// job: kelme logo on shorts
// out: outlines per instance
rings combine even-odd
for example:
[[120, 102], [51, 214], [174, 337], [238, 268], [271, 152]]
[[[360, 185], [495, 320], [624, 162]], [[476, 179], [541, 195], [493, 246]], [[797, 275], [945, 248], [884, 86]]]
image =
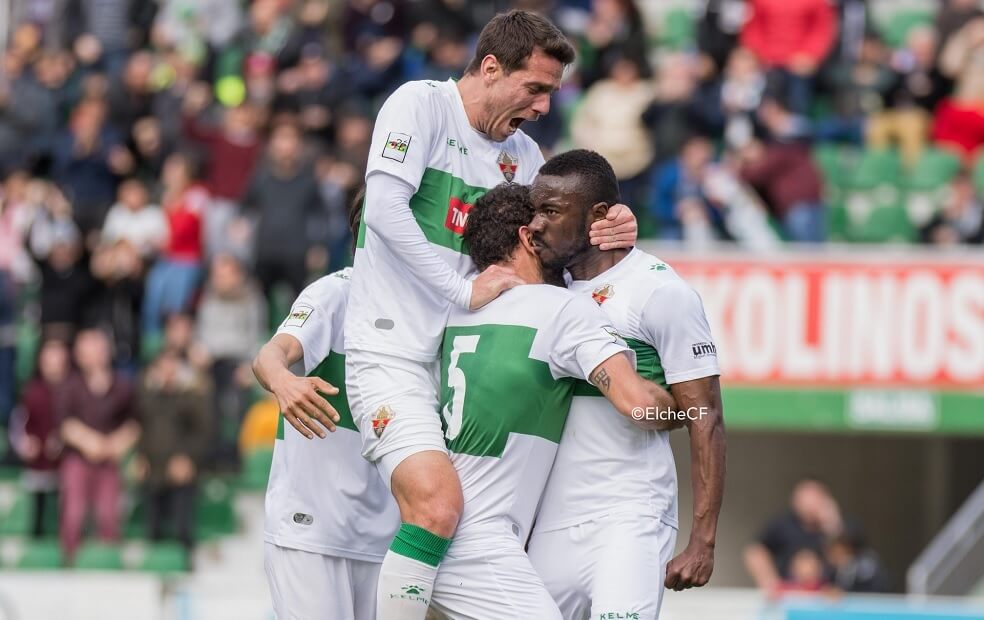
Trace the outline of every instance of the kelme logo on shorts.
[[394, 415], [390, 408], [384, 405], [377, 410], [373, 416], [372, 423], [373, 432], [377, 438], [381, 437], [386, 427], [392, 419]]
[[597, 620], [640, 620], [641, 615], [637, 612], [604, 612], [597, 615]]

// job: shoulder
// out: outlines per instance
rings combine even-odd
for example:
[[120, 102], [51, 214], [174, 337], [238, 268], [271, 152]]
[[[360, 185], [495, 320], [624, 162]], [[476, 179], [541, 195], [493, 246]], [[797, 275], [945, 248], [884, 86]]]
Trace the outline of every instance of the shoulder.
[[430, 80], [418, 80], [406, 82], [395, 90], [387, 99], [384, 105], [388, 107], [399, 106], [403, 110], [408, 106], [429, 108], [443, 99], [444, 93], [441, 83]]
[[352, 268], [348, 267], [324, 276], [308, 285], [300, 294], [295, 302], [295, 306], [305, 302], [315, 308], [330, 310], [340, 307], [344, 308], [351, 286], [351, 280]]

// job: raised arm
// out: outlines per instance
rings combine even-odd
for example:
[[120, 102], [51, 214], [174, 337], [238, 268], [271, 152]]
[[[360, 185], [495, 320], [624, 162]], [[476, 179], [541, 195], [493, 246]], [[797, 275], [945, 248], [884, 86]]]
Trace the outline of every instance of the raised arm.
[[339, 419], [339, 415], [322, 394], [335, 395], [339, 390], [319, 377], [299, 377], [290, 371], [290, 367], [302, 359], [304, 354], [303, 347], [298, 339], [288, 334], [278, 333], [262, 346], [252, 365], [253, 372], [262, 387], [275, 396], [283, 416], [296, 430], [309, 439], [313, 439], [314, 435], [324, 438], [326, 434], [319, 424], [332, 433], [335, 429], [335, 424]]

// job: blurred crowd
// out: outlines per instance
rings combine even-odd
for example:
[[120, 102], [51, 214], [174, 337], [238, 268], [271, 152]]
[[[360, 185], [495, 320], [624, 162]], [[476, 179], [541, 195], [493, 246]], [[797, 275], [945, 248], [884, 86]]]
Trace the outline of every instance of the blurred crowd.
[[862, 527], [857, 520], [845, 515], [827, 486], [820, 480], [808, 478], [798, 481], [792, 491], [789, 508], [769, 521], [754, 541], [745, 548], [744, 565], [756, 585], [771, 597], [780, 597], [789, 593], [837, 595], [844, 593], [878, 593], [891, 591], [891, 581], [876, 552], [867, 545]]
[[187, 545], [195, 485], [201, 471], [237, 469], [236, 435], [254, 392], [248, 361], [306, 282], [350, 260], [345, 210], [363, 178], [375, 110], [392, 90], [408, 79], [446, 79], [462, 74], [481, 26], [498, 11], [516, 7], [544, 11], [574, 39], [580, 58], [553, 101], [554, 113], [523, 127], [547, 152], [588, 146], [610, 159], [646, 236], [680, 240], [696, 248], [723, 238], [753, 248], [826, 240], [829, 204], [814, 148], [829, 141], [869, 149], [898, 148], [903, 167], [917, 168], [929, 148], [955, 152], [960, 168], [920, 229], [921, 238], [936, 245], [984, 242], [984, 213], [975, 171], [984, 137], [984, 16], [976, 0], [945, 0], [931, 22], [917, 24], [889, 44], [864, 0], [693, 0], [691, 37], [669, 47], [635, 0], [347, 0], [12, 0], [0, 78], [0, 420], [36, 500], [37, 532], [47, 511], [59, 509], [63, 549], [71, 559], [88, 513], [94, 510], [100, 537], [110, 541], [119, 534], [120, 463], [135, 453], [128, 467], [145, 486], [152, 515], [173, 515], [169, 528], [151, 520], [149, 534], [171, 531]]

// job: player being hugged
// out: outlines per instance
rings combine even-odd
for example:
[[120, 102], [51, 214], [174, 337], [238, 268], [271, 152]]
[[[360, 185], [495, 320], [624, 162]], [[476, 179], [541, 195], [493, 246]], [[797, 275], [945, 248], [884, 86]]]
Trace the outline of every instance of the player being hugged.
[[[364, 457], [375, 463], [398, 504], [402, 522], [383, 563], [378, 588], [379, 616], [387, 620], [424, 619], [437, 570], [463, 513], [461, 485], [448, 456], [438, 413], [438, 351], [450, 308], [477, 309], [521, 281], [510, 268], [493, 266], [470, 281], [473, 267], [461, 234], [474, 201], [503, 181], [529, 184], [544, 160], [535, 142], [522, 132], [521, 125], [549, 112], [551, 93], [559, 88], [564, 67], [574, 61], [574, 50], [564, 35], [548, 20], [531, 12], [514, 11], [494, 17], [480, 33], [476, 54], [460, 80], [408, 82], [388, 97], [376, 120], [366, 174], [366, 203], [356, 251], [345, 327], [346, 385], [354, 421], [362, 436]], [[632, 246], [636, 236], [635, 219], [625, 206], [611, 211], [592, 233], [602, 248]]]
[[494, 265], [511, 268], [526, 284], [513, 288], [476, 312], [453, 308], [444, 335], [441, 364], [441, 403], [451, 461], [461, 481], [465, 510], [434, 585], [431, 605], [451, 619], [527, 618], [560, 619], [560, 611], [523, 551], [557, 448], [578, 382], [590, 382], [619, 414], [608, 422], [640, 426], [644, 429], [669, 428], [673, 422], [631, 419], [635, 407], [671, 409], [676, 405], [670, 393], [635, 373], [632, 351], [618, 337], [606, 316], [591, 299], [545, 281], [563, 281], [560, 272], [543, 273], [528, 225], [533, 215], [527, 187], [513, 184], [495, 187], [475, 204], [465, 234], [478, 268]]
[[577, 391], [529, 547], [529, 557], [567, 620], [612, 617], [656, 619], [662, 602], [663, 586], [676, 590], [705, 585], [712, 573], [717, 521], [722, 502], [725, 467], [725, 440], [716, 349], [699, 295], [664, 262], [638, 249], [599, 252], [588, 243], [589, 226], [619, 200], [618, 183], [610, 164], [596, 152], [576, 150], [554, 156], [542, 168], [530, 191], [537, 214], [529, 226], [545, 268], [567, 268], [573, 280], [569, 290], [598, 305], [636, 354], [638, 373], [668, 388], [677, 402], [677, 410], [637, 408], [634, 416], [645, 420], [674, 419], [688, 428], [690, 436], [694, 507], [691, 535], [687, 547], [679, 556], [672, 558], [678, 525], [676, 470], [667, 432], [642, 432], [623, 418], [598, 391], [585, 384]]

